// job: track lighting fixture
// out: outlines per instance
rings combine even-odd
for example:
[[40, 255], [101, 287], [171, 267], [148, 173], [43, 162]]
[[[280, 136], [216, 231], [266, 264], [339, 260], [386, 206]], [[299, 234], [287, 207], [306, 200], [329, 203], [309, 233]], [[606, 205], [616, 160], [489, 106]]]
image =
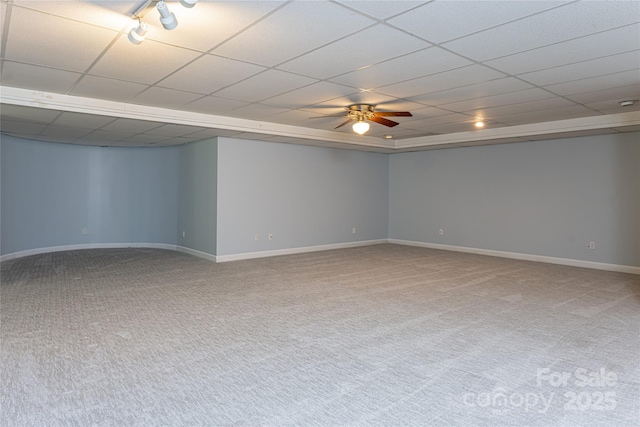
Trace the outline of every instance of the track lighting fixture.
[[165, 2], [162, 0], [157, 3], [156, 8], [160, 14], [160, 21], [165, 30], [172, 30], [177, 27], [178, 23], [174, 13], [170, 12]]
[[140, 21], [138, 26], [131, 29], [128, 35], [128, 38], [130, 42], [136, 45], [142, 43], [149, 28], [147, 24], [141, 21]]
[[198, 0], [179, 0], [181, 5], [186, 8], [192, 8], [196, 4]]
[[370, 127], [369, 123], [368, 123], [362, 119], [357, 119], [359, 120], [355, 123], [354, 123], [352, 127], [353, 131], [357, 133], [358, 134], [362, 135], [368, 131]]
[[[141, 19], [144, 15], [146, 10], [150, 7], [152, 3], [156, 2], [156, 8], [160, 15], [160, 21], [165, 30], [172, 30], [176, 28], [178, 24], [175, 14], [170, 11], [164, 0], [146, 0], [132, 13], [131, 17], [138, 20], [139, 22], [138, 26], [131, 29], [128, 34], [128, 38], [130, 42], [136, 45], [142, 43], [149, 28], [148, 24], [141, 21]], [[190, 8], [194, 7], [198, 0], [179, 0], [181, 5], [186, 8]]]

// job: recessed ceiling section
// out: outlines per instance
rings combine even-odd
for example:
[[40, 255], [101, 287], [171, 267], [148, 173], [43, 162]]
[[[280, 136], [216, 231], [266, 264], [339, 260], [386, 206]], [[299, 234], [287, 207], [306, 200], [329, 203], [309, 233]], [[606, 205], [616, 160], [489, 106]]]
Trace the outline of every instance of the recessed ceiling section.
[[[174, 1], [168, 3], [179, 24], [171, 32], [163, 29], [153, 4], [140, 18], [150, 27], [142, 44], [132, 45], [126, 34], [139, 22], [130, 15], [142, 2], [94, 0], [64, 2], [17, 0], [1, 2], [0, 101], [3, 134], [88, 145], [163, 146], [219, 136], [260, 138], [287, 142], [386, 151], [403, 141], [430, 146], [487, 144], [487, 134], [501, 141], [545, 134], [545, 126], [555, 134], [628, 130], [638, 125], [639, 104], [623, 107], [619, 101], [640, 98], [640, 4], [630, 1], [465, 2], [461, 1], [200, 1], [192, 8], [184, 8]], [[355, 135], [350, 125], [334, 130], [344, 117], [309, 118], [340, 114], [351, 105], [371, 104], [378, 111], [410, 111], [413, 117], [399, 117], [393, 129], [373, 122], [365, 136]], [[487, 124], [480, 130], [472, 126], [479, 117]], [[469, 141], [469, 133], [483, 137]]]

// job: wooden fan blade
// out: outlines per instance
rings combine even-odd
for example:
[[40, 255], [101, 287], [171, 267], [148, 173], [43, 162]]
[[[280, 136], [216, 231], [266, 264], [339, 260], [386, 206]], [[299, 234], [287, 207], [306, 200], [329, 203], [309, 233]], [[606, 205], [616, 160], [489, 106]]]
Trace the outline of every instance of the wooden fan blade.
[[348, 115], [344, 113], [340, 113], [338, 114], [329, 115], [319, 116], [309, 117], [309, 119], [328, 118], [340, 117], [344, 117]]
[[339, 125], [335, 128], [333, 129], [337, 129], [347, 124], [351, 121], [354, 120], [350, 118], [350, 119], [347, 120]]
[[370, 119], [370, 120], [380, 124], [384, 125], [388, 127], [393, 127], [399, 124], [399, 123], [380, 117], [375, 116]]
[[412, 117], [412, 114], [409, 112], [375, 112], [374, 115], [379, 117], [382, 116], [397, 116], [408, 117]]

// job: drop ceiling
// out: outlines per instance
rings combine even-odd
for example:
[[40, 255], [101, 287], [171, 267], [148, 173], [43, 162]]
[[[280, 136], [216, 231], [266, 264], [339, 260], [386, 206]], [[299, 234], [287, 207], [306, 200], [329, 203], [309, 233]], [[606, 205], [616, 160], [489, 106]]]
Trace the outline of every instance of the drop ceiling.
[[[47, 141], [106, 146], [167, 146], [222, 136], [388, 152], [456, 146], [534, 140], [544, 138], [633, 131], [640, 130], [640, 104], [621, 108], [619, 101], [640, 99], [640, 1], [199, 1], [192, 10], [168, 1], [180, 24], [172, 32], [163, 29], [152, 6], [142, 19], [151, 27], [143, 44], [130, 44], [126, 33], [138, 23], [130, 15], [143, 2], [119, 1], [54, 1], [10, 0], [1, 2], [0, 104], [2, 134]], [[377, 111], [411, 110], [413, 117], [397, 117], [399, 125], [391, 129], [373, 122], [366, 136], [355, 135], [349, 126], [333, 129], [344, 120], [336, 117], [314, 118], [339, 113], [349, 104], [375, 104]], [[477, 131], [473, 125], [478, 117], [485, 119], [486, 127]]]

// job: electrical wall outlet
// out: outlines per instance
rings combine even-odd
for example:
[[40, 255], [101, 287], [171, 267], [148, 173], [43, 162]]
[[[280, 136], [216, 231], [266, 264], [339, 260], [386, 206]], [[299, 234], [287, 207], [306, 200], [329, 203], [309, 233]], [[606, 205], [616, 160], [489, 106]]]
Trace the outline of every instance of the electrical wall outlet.
[[82, 230], [82, 234], [85, 235], [89, 234], [88, 233], [88, 229], [87, 228], [83, 228]]
[[186, 234], [184, 230], [182, 232], [182, 238], [185, 238], [186, 236]]
[[260, 236], [259, 234], [255, 234], [255, 241], [259, 241], [260, 237]]
[[595, 249], [595, 242], [589, 242], [588, 247], [590, 249]]
[[268, 235], [268, 240], [273, 240], [273, 235], [274, 234], [270, 233]]
[[439, 229], [439, 234], [440, 236], [444, 235], [444, 229]]
[[356, 234], [356, 227], [353, 227], [352, 230], [352, 234]]

